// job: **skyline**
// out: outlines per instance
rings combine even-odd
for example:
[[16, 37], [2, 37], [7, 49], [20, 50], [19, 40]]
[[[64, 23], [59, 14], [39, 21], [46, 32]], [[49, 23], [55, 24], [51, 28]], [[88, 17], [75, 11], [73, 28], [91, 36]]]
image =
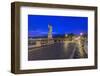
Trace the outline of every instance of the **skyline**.
[[48, 25], [52, 25], [53, 30], [52, 34], [55, 35], [60, 34], [64, 34], [73, 33], [79, 35], [82, 31], [82, 33], [86, 33], [87, 35], [88, 29], [88, 17], [81, 17], [67, 16], [52, 16], [48, 15], [50, 16], [46, 15], [28, 15], [28, 35], [31, 36], [35, 36], [33, 37], [39, 36], [43, 36], [48, 34]]

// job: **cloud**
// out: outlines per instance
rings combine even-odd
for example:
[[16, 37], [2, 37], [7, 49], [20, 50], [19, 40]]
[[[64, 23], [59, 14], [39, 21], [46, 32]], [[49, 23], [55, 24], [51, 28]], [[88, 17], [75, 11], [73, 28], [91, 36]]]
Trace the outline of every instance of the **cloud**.
[[48, 34], [48, 32], [44, 31], [37, 30], [33, 31], [29, 31], [28, 34], [30, 36], [43, 36]]
[[[48, 31], [34, 30], [36, 31], [30, 31], [28, 32], [28, 36], [36, 37], [37, 36], [44, 36], [48, 35]], [[53, 36], [55, 34], [59, 34], [56, 32], [52, 32]]]

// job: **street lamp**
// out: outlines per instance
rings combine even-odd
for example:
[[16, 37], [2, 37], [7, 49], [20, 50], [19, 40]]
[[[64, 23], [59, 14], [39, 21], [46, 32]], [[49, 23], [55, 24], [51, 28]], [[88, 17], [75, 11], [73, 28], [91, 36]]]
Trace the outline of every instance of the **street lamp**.
[[84, 33], [80, 33], [80, 36], [84, 35], [82, 34]]
[[65, 38], [66, 37], [69, 35], [65, 34]]

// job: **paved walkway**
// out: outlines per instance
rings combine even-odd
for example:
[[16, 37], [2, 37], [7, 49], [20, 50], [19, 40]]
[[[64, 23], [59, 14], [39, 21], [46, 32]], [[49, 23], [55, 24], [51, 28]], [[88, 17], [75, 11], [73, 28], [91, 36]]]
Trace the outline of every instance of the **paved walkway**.
[[[66, 43], [56, 43], [51, 45], [38, 48], [36, 48], [30, 51], [29, 49], [28, 56], [28, 60], [43, 60], [58, 59], [71, 59], [78, 58], [82, 58], [80, 55], [79, 50], [79, 49], [78, 45], [74, 42], [70, 42]], [[88, 58], [87, 57], [87, 54], [86, 56], [85, 53], [83, 58]]]

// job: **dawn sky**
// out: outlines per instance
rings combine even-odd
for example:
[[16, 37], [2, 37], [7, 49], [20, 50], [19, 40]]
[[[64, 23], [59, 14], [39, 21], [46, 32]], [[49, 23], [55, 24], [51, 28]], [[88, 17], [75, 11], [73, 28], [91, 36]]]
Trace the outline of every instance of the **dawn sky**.
[[80, 32], [87, 33], [88, 31], [88, 17], [81, 17], [67, 16], [55, 16], [41, 15], [28, 15], [28, 35], [31, 36], [38, 36], [47, 35], [48, 33], [48, 24], [52, 25], [53, 32], [51, 33], [54, 34], [68, 34], [69, 33], [80, 34]]

